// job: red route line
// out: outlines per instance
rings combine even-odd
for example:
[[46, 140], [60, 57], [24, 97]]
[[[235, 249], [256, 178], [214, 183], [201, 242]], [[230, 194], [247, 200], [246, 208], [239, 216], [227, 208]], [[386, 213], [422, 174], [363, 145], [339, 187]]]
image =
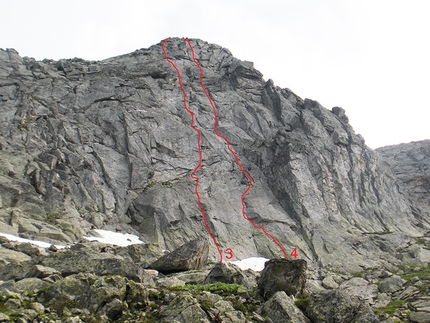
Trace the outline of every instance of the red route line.
[[288, 257], [284, 249], [280, 243], [269, 233], [262, 227], [254, 223], [251, 219], [246, 216], [245, 211], [245, 203], [244, 198], [251, 188], [253, 183], [251, 176], [244, 170], [236, 154], [231, 147], [229, 142], [227, 138], [219, 134], [217, 130], [217, 115], [215, 106], [213, 102], [205, 88], [203, 82], [203, 73], [202, 69], [200, 65], [195, 58], [195, 53], [190, 41], [184, 37], [182, 39], [187, 42], [191, 50], [192, 54], [192, 58], [195, 64], [199, 68], [200, 74], [200, 83], [201, 87], [211, 106], [213, 111], [214, 120], [213, 125], [213, 130], [216, 136], [224, 140], [227, 146], [227, 148], [235, 159], [237, 165], [240, 169], [243, 174], [248, 180], [249, 183], [245, 191], [241, 194], [242, 214], [243, 218], [251, 224], [255, 228], [260, 230], [267, 236], [279, 247], [283, 254], [286, 260]]
[[195, 193], [197, 197], [198, 205], [202, 215], [203, 221], [204, 226], [208, 234], [214, 243], [217, 249], [220, 259], [220, 263], [223, 260], [221, 251], [218, 242], [212, 234], [208, 226], [207, 221], [207, 217], [202, 205], [200, 195], [198, 189], [199, 182], [199, 178], [195, 175], [196, 173], [202, 165], [201, 135], [201, 133], [198, 129], [194, 124], [195, 120], [195, 116], [193, 112], [188, 108], [186, 101], [187, 99], [186, 94], [181, 81], [180, 71], [177, 67], [167, 56], [164, 45], [165, 41], [169, 39], [168, 37], [162, 41], [162, 49], [164, 56], [166, 60], [176, 71], [178, 78], [178, 83], [182, 92], [183, 96], [183, 101], [185, 110], [189, 113], [191, 117], [191, 121], [190, 125], [193, 130], [197, 132], [199, 162], [190, 175], [195, 181]]

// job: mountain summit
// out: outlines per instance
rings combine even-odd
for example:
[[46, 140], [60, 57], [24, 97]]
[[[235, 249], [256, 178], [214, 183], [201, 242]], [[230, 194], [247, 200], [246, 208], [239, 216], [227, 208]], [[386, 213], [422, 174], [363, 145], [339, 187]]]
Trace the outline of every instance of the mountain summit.
[[[410, 242], [429, 231], [429, 216], [421, 209], [414, 208], [400, 181], [379, 154], [366, 146], [363, 138], [355, 133], [343, 109], [338, 107], [328, 110], [315, 101], [301, 98], [288, 89], [282, 89], [263, 79], [252, 63], [237, 59], [225, 48], [196, 39], [190, 39], [196, 60], [201, 67], [203, 84], [216, 109], [216, 120], [210, 103], [200, 83], [200, 70], [193, 60], [191, 49], [184, 39], [174, 38], [165, 41], [165, 53], [178, 69], [184, 92], [180, 89], [177, 72], [164, 56], [161, 44], [98, 62], [73, 59], [35, 61], [10, 50], [0, 50], [0, 232], [53, 242], [70, 243], [78, 241], [92, 229], [106, 229], [137, 234], [147, 243], [158, 244], [161, 249], [171, 250], [198, 237], [208, 237], [195, 192], [195, 180], [189, 176], [199, 163], [197, 132], [191, 127], [191, 115], [184, 107], [184, 102], [195, 117], [194, 124], [200, 133], [202, 164], [195, 174], [199, 181], [198, 191], [208, 227], [223, 254], [235, 260], [259, 256], [270, 258], [283, 257], [281, 250], [269, 236], [246, 220], [242, 213], [241, 197], [247, 189], [249, 182], [223, 139], [214, 133], [214, 121], [220, 135], [227, 138], [243, 169], [252, 179], [252, 186], [244, 197], [245, 214], [257, 226], [263, 228], [290, 254], [294, 250], [313, 267], [326, 267], [346, 271], [355, 271], [408, 258], [412, 254], [422, 260], [430, 259], [428, 251]], [[217, 246], [212, 242], [209, 253], [212, 260], [217, 261]]]

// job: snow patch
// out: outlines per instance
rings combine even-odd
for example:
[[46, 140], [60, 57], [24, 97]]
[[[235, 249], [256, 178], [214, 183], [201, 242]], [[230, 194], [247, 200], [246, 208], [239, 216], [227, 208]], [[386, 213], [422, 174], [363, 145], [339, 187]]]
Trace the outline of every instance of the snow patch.
[[[0, 236], [6, 237], [8, 240], [23, 243], [28, 242], [32, 244], [36, 245], [43, 248], [48, 248], [53, 244], [47, 242], [36, 240], [32, 240], [19, 237], [10, 234], [2, 233], [0, 231]], [[59, 245], [55, 245], [55, 247], [59, 249], [64, 248], [65, 248], [65, 246]]]
[[253, 257], [245, 259], [236, 261], [229, 261], [229, 263], [232, 263], [236, 265], [242, 269], [242, 270], [251, 269], [255, 271], [262, 271], [264, 268], [265, 262], [269, 260], [269, 259], [261, 257]]
[[134, 244], [138, 244], [145, 243], [140, 240], [138, 236], [126, 233], [127, 234], [105, 230], [95, 229], [97, 230], [93, 230], [98, 233], [101, 237], [89, 236], [84, 238], [91, 241], [95, 241], [96, 240], [103, 243], [115, 245], [120, 246], [126, 246]]

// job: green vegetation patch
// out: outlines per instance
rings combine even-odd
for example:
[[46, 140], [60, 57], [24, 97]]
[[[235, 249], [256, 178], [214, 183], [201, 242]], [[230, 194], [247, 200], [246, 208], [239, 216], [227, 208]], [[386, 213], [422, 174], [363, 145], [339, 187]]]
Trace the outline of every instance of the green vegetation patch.
[[[430, 263], [426, 266], [422, 266], [411, 264], [409, 265], [400, 265], [399, 267], [403, 272], [403, 274], [400, 274], [401, 277], [406, 280], [409, 280], [414, 277], [418, 277], [420, 279], [428, 279], [429, 276], [430, 278]], [[417, 268], [421, 269], [419, 270], [415, 269]]]
[[424, 245], [428, 242], [426, 240], [422, 238], [418, 238], [416, 241], [416, 244], [420, 245]]
[[376, 309], [374, 309], [374, 312], [378, 314], [379, 313], [385, 313], [389, 315], [393, 315], [394, 311], [399, 308], [403, 306], [407, 301], [405, 300], [397, 300], [391, 302], [384, 307]]
[[227, 294], [237, 294], [238, 289], [242, 286], [238, 284], [230, 284], [219, 282], [215, 282], [217, 283], [207, 284], [187, 284], [183, 286], [176, 286], [170, 287], [167, 289], [174, 291], [192, 290], [197, 291], [219, 292]]
[[309, 303], [309, 297], [301, 297], [303, 298], [298, 298], [294, 300], [296, 306], [303, 311], [306, 309]]
[[248, 315], [248, 310], [244, 303], [242, 301], [239, 296], [231, 296], [226, 299], [232, 303], [234, 309], [242, 312], [245, 316]]

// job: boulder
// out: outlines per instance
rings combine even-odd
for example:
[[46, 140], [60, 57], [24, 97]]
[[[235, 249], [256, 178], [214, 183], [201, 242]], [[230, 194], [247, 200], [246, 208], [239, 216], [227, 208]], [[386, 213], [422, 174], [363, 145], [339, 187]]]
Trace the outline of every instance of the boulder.
[[418, 299], [411, 303], [412, 308], [418, 311], [430, 312], [430, 296], [422, 296], [416, 298]]
[[2, 247], [0, 247], [0, 263], [4, 261], [5, 264], [10, 262], [13, 263], [17, 263], [30, 260], [32, 258], [31, 257], [22, 252], [20, 252], [12, 250]]
[[39, 247], [35, 245], [28, 242], [26, 243], [21, 243], [17, 245], [17, 251], [19, 251], [30, 256], [36, 256], [47, 255], [47, 252], [45, 248]]
[[[95, 313], [107, 304], [111, 302], [115, 299], [123, 300], [128, 297], [127, 292], [130, 288], [128, 279], [124, 277], [114, 276], [99, 277], [92, 274], [75, 274], [67, 277], [53, 284], [41, 293], [41, 297], [45, 303], [51, 306], [58, 306], [71, 308], [72, 307], [89, 310], [91, 313]], [[118, 313], [116, 304], [112, 304], [105, 309], [106, 313]]]
[[266, 318], [265, 322], [270, 323], [310, 323], [310, 321], [303, 313], [295, 304], [293, 300], [283, 292], [277, 292], [267, 301], [265, 303], [262, 311]]
[[220, 301], [215, 302], [213, 306], [212, 311], [218, 313], [218, 315], [216, 315], [216, 321], [222, 322], [237, 323], [245, 323], [246, 321], [245, 317], [242, 312], [235, 310], [231, 302], [230, 301], [222, 300], [218, 300]]
[[429, 323], [430, 321], [430, 312], [419, 312], [411, 311], [409, 314], [409, 320], [413, 323]]
[[219, 282], [230, 284], [236, 283], [237, 284], [244, 285], [248, 290], [257, 287], [257, 280], [258, 274], [251, 270], [242, 270], [236, 265], [232, 263], [224, 263], [216, 263], [207, 276], [204, 280], [204, 283], [207, 284]]
[[[117, 248], [103, 243], [93, 242], [77, 243], [69, 248], [61, 249], [32, 259], [27, 255], [10, 250], [1, 248], [0, 250], [7, 250], [10, 257], [16, 254], [23, 256], [20, 263], [10, 262], [0, 267], [0, 280], [18, 280], [35, 277], [42, 278], [53, 277], [52, 281], [59, 280], [53, 276], [63, 277], [79, 273], [93, 273], [97, 275], [113, 275], [118, 274], [148, 285], [155, 286], [155, 281], [159, 278], [150, 271], [146, 271], [140, 263], [141, 257], [147, 256], [150, 259], [154, 259], [159, 252], [157, 248], [153, 249], [150, 247], [121, 247]], [[142, 254], [138, 255], [140, 250]]]
[[333, 276], [326, 276], [322, 281], [322, 285], [327, 289], [335, 289], [339, 287], [339, 285], [333, 278]]
[[93, 273], [97, 275], [121, 275], [137, 281], [141, 280], [139, 273], [141, 273], [142, 267], [132, 261], [131, 259], [122, 257], [111, 252], [101, 249], [86, 248], [86, 246], [79, 248], [76, 246], [71, 249], [61, 249], [47, 257], [42, 258], [40, 262], [41, 265], [54, 268], [64, 276], [81, 273]]
[[34, 276], [35, 277], [41, 278], [45, 278], [54, 275], [60, 275], [61, 273], [57, 270], [54, 268], [44, 266], [40, 265], [35, 265]]
[[210, 321], [204, 310], [200, 307], [195, 298], [193, 298], [191, 294], [187, 293], [182, 293], [184, 294], [176, 296], [166, 307], [161, 308], [160, 313], [161, 320], [158, 322], [163, 323], [169, 323], [173, 322], [182, 323], [210, 323]]
[[305, 313], [308, 318], [313, 322], [347, 323], [361, 323], [365, 322], [370, 323], [376, 323], [380, 321], [378, 319], [373, 313], [369, 306], [359, 297], [350, 295], [347, 291], [337, 289], [339, 290], [332, 290], [323, 292], [310, 296], [309, 303], [306, 308]]
[[[4, 287], [9, 290], [14, 292], [33, 291], [37, 291], [45, 288], [51, 285], [50, 283], [42, 280], [38, 278], [25, 278], [17, 282], [13, 283], [9, 286], [8, 287], [6, 282], [4, 285], [6, 285]], [[0, 291], [4, 290], [3, 285], [0, 285]]]
[[302, 294], [306, 283], [306, 276], [307, 262], [302, 259], [295, 260], [279, 259], [272, 259], [265, 263], [265, 267], [261, 273], [261, 277], [258, 281], [258, 286], [263, 297], [267, 299], [273, 296], [278, 291], [283, 291], [288, 295], [298, 296]]
[[135, 309], [141, 309], [146, 307], [149, 303], [149, 292], [147, 287], [140, 283], [137, 283], [133, 281], [129, 281], [127, 287], [128, 285], [128, 289], [125, 300], [130, 308]]
[[390, 303], [392, 299], [391, 296], [385, 293], [382, 293], [378, 294], [374, 303], [372, 306], [374, 307], [372, 308], [381, 308], [386, 306]]
[[416, 295], [420, 293], [420, 291], [417, 287], [410, 285], [398, 295], [397, 296], [398, 299], [409, 299]]
[[203, 284], [210, 271], [208, 270], [190, 270], [188, 271], [169, 274], [169, 276], [175, 277], [183, 281], [188, 284]]
[[118, 255], [126, 259], [129, 259], [135, 263], [140, 265], [143, 267], [147, 267], [162, 256], [163, 256], [163, 252], [157, 244], [149, 243], [143, 244], [134, 244], [123, 247], [116, 247], [111, 250], [116, 255]]
[[159, 279], [159, 275], [158, 271], [140, 268], [138, 268], [138, 272], [139, 282], [148, 287], [154, 287], [156, 286]]
[[135, 265], [123, 259], [122, 257], [109, 254], [93, 254], [69, 252], [65, 251], [66, 252], [57, 252], [54, 257], [48, 257], [42, 260], [43, 265], [53, 267], [60, 271], [63, 276], [80, 273], [94, 273], [98, 275], [120, 274], [127, 276], [134, 277], [136, 274], [136, 269]]
[[165, 274], [202, 268], [205, 265], [208, 258], [209, 249], [209, 245], [207, 239], [203, 238], [198, 238], [187, 243], [176, 249], [170, 253], [160, 258], [148, 267], [158, 271]]
[[375, 284], [371, 284], [366, 280], [362, 278], [358, 277], [354, 277], [342, 283], [339, 288], [344, 290], [350, 295], [355, 295], [360, 296], [364, 300], [371, 303], [378, 293], [378, 286]]
[[404, 285], [406, 281], [401, 278], [400, 276], [394, 275], [393, 276], [383, 279], [381, 283], [379, 285], [379, 290], [383, 293], [392, 293], [398, 291], [403, 288], [403, 284]]
[[18, 280], [26, 278], [35, 277], [35, 262], [32, 260], [27, 260], [19, 263], [12, 263], [12, 262], [0, 267], [0, 279], [5, 281], [10, 280]]
[[162, 277], [164, 278], [160, 278], [157, 283], [157, 286], [161, 288], [166, 287], [180, 286], [184, 286], [185, 284], [185, 282], [175, 277]]
[[109, 319], [114, 320], [118, 319], [123, 313], [123, 308], [124, 306], [122, 301], [117, 298], [114, 298], [113, 300], [105, 304], [102, 308], [100, 312], [102, 315], [106, 315]]

